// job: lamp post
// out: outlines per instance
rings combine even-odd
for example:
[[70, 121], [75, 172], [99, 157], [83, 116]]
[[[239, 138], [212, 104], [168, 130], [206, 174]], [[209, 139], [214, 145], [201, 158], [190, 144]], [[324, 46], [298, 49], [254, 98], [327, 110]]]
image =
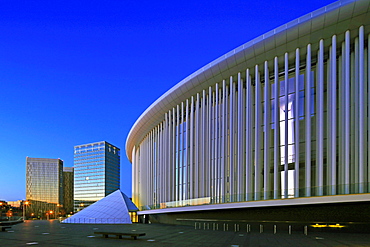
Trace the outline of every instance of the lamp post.
[[28, 201], [24, 201], [23, 204], [23, 220], [25, 220], [25, 210], [26, 206], [30, 203]]

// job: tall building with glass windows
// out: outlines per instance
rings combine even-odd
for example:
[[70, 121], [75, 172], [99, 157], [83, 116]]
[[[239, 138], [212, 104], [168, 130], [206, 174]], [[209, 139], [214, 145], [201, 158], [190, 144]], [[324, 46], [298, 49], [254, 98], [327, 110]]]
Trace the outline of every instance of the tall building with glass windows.
[[74, 211], [77, 212], [117, 190], [120, 186], [120, 149], [105, 141], [98, 142], [80, 145], [74, 147]]
[[126, 153], [133, 166], [133, 201], [141, 210], [137, 214], [155, 221], [179, 224], [189, 219], [226, 220], [281, 220], [352, 221], [368, 219], [370, 200], [370, 10], [370, 0], [342, 0], [324, 7], [290, 22], [246, 43], [213, 61], [178, 83], [147, 108], [133, 126], [126, 140]]
[[30, 216], [37, 218], [46, 218], [46, 216], [51, 217], [55, 217], [55, 213], [59, 211], [59, 207], [64, 204], [63, 197], [63, 162], [61, 159], [39, 158], [26, 157], [26, 199], [29, 203], [26, 209], [28, 218]]
[[65, 214], [69, 214], [73, 213], [74, 209], [73, 191], [74, 185], [74, 168], [72, 167], [64, 167], [63, 170], [63, 186], [64, 200], [63, 209]]

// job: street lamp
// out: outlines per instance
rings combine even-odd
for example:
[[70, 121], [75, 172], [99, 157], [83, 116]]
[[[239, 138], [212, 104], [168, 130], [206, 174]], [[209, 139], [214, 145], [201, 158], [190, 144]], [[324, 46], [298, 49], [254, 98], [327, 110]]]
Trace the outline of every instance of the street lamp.
[[49, 211], [50, 219], [51, 219], [53, 212], [52, 210]]
[[23, 220], [25, 220], [25, 209], [28, 204], [29, 206], [29, 201], [24, 201], [23, 204]]

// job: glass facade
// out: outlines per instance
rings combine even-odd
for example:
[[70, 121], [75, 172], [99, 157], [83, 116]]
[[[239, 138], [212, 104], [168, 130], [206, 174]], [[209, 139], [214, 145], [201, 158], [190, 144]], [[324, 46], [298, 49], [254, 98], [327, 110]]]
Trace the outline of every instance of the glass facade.
[[120, 149], [104, 141], [82, 145], [74, 146], [74, 212], [78, 211], [101, 199], [107, 195], [119, 189], [120, 183]]
[[26, 209], [28, 218], [29, 216], [43, 218], [52, 211], [53, 216], [58, 210], [59, 206], [64, 203], [63, 198], [63, 161], [59, 159], [39, 158], [34, 158], [26, 157], [26, 200], [30, 203]]
[[70, 214], [74, 209], [73, 198], [74, 178], [74, 168], [72, 167], [64, 167], [63, 170], [63, 175], [64, 201], [63, 208], [66, 214]]

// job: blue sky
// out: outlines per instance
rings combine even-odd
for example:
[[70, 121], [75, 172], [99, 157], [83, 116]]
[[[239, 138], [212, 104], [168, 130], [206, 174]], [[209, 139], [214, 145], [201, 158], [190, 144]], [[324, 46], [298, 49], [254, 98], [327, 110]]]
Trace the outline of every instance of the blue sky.
[[121, 148], [121, 190], [131, 197], [131, 165], [126, 156], [125, 147], [126, 138], [134, 122], [149, 105], [178, 82], [206, 64], [248, 41], [285, 23], [333, 2], [328, 0], [306, 0], [225, 1], [124, 1], [120, 0], [110, 1], [57, 1], [8, 1], [0, 0], [0, 182], [0, 200], [19, 200], [25, 198], [25, 157], [61, 158], [67, 167], [73, 166], [73, 146], [103, 140]]

